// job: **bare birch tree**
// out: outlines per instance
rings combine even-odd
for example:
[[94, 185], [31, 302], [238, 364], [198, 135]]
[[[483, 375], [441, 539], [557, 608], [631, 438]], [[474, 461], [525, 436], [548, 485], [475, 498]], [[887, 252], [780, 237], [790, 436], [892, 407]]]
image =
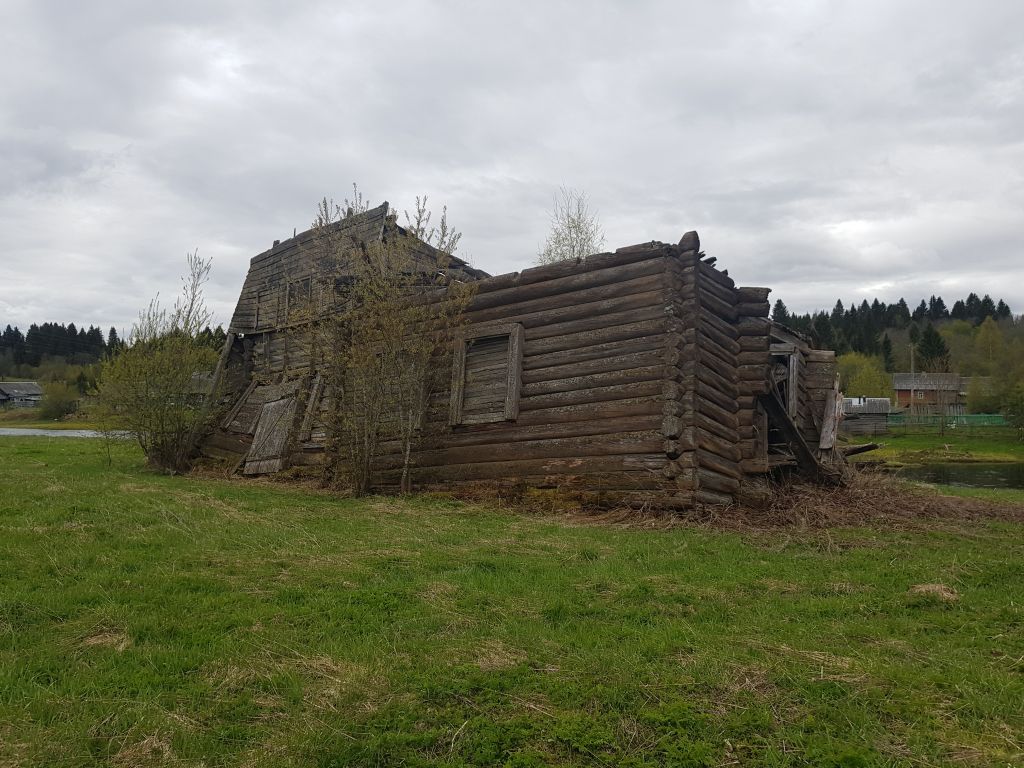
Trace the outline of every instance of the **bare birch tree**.
[[590, 211], [588, 200], [585, 192], [562, 186], [555, 197], [551, 220], [551, 230], [543, 247], [538, 253], [537, 264], [547, 264], [570, 259], [580, 259], [601, 251], [605, 241], [604, 234], [596, 213]]

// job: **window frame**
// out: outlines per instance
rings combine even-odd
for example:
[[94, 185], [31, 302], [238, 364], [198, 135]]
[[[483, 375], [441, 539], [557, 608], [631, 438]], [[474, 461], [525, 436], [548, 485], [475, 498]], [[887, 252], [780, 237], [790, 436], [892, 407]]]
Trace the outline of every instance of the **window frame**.
[[[524, 340], [524, 329], [520, 322], [480, 325], [457, 333], [454, 343], [449, 426], [454, 427], [488, 423], [511, 422], [518, 418], [522, 383], [522, 364]], [[506, 365], [506, 387], [504, 407], [501, 417], [482, 415], [465, 416], [463, 412], [466, 377], [466, 357], [469, 344], [476, 339], [507, 336], [509, 341]]]

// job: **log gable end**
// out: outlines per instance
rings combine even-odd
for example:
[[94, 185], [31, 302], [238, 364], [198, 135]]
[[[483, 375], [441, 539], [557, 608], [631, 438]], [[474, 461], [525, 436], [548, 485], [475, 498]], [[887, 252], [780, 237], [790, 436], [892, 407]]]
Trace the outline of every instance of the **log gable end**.
[[[783, 338], [768, 317], [768, 288], [740, 288], [701, 251], [696, 233], [687, 233], [677, 246], [653, 241], [587, 257], [492, 277], [459, 262], [453, 266], [457, 279], [475, 283], [450, 355], [450, 387], [438, 394], [412, 459], [411, 473], [415, 487], [446, 490], [482, 484], [570, 490], [604, 502], [675, 508], [734, 503], [748, 479], [786, 463], [817, 466], [827, 453], [815, 435], [824, 428], [831, 387], [831, 353], [812, 351], [803, 339]], [[300, 381], [299, 407], [287, 412], [294, 423], [279, 465], [319, 463], [328, 437], [322, 413], [330, 397], [322, 379], [291, 335], [300, 332], [289, 315], [289, 296], [313, 300], [317, 285], [331, 298], [316, 305], [336, 312], [352, 279], [342, 265], [323, 266], [307, 232], [253, 260], [222, 361], [232, 415], [203, 447], [208, 454], [238, 460], [251, 451], [259, 405], [280, 395], [270, 390], [289, 381]], [[374, 487], [386, 490], [398, 487], [403, 458], [396, 442], [387, 443], [375, 466]], [[388, 218], [376, 208], [344, 224], [348, 231], [378, 237]], [[799, 361], [777, 383], [773, 362], [781, 343], [792, 343]]]

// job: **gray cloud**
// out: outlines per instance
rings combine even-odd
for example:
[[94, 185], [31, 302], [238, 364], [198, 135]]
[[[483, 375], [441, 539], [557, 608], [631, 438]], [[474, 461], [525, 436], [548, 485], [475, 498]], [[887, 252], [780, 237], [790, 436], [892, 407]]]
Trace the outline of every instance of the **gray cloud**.
[[401, 209], [426, 192], [464, 232], [463, 248], [477, 266], [494, 273], [527, 267], [545, 238], [552, 195], [561, 183], [586, 189], [602, 217], [610, 248], [699, 229], [705, 248], [741, 283], [768, 285], [794, 309], [807, 310], [853, 300], [989, 292], [1024, 310], [1020, 212], [1024, 203], [1024, 50], [1019, 43], [1024, 7], [1003, 1], [828, 4], [808, 2], [469, 3], [179, 2], [175, 4], [22, 2], [13, 2], [0, 35], [0, 164], [0, 221], [8, 257], [0, 261], [0, 324], [51, 320], [126, 326], [151, 295], [174, 293], [187, 249], [214, 256], [210, 301], [222, 320], [227, 320], [250, 257], [310, 223], [320, 196], [345, 197], [355, 179], [373, 200], [387, 199]]

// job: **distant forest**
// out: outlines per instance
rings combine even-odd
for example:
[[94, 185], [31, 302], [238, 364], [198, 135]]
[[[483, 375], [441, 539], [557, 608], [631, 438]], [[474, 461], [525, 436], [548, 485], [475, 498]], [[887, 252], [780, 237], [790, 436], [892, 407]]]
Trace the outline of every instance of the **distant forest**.
[[1019, 391], [1024, 380], [1024, 323], [1004, 300], [971, 293], [965, 298], [956, 300], [950, 308], [940, 295], [921, 301], [912, 311], [905, 299], [889, 305], [876, 299], [846, 306], [838, 300], [831, 311], [824, 310], [806, 314], [790, 313], [781, 298], [774, 303], [772, 318], [809, 336], [816, 346], [837, 351], [843, 390], [848, 395], [871, 396], [892, 396], [889, 373], [915, 371], [930, 372], [951, 372], [978, 379], [968, 394], [968, 409], [977, 412], [1004, 411]]
[[[17, 326], [7, 325], [0, 337], [0, 378], [35, 380], [43, 382], [64, 382], [75, 387], [83, 394], [95, 386], [99, 363], [107, 354], [116, 354], [125, 344], [113, 326], [105, 335], [101, 329], [91, 325], [87, 328], [71, 323], [66, 324], [47, 322], [40, 324], [32, 324], [24, 334]], [[208, 345], [219, 350], [226, 339], [226, 333], [221, 325], [213, 329], [206, 327], [199, 337]]]

